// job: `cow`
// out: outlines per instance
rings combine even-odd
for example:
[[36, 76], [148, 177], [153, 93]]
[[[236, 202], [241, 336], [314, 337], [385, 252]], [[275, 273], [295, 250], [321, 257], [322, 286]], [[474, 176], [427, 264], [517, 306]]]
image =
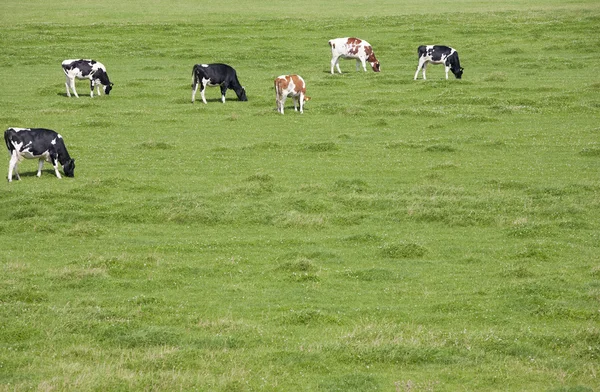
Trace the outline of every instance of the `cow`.
[[198, 64], [194, 65], [192, 75], [192, 103], [194, 103], [197, 90], [200, 84], [201, 97], [204, 104], [206, 104], [205, 93], [205, 86], [213, 87], [220, 86], [221, 92], [221, 101], [225, 104], [225, 94], [228, 88], [234, 90], [240, 102], [241, 101], [247, 101], [246, 91], [239, 82], [235, 69], [226, 64], [214, 63], [216, 64]]
[[67, 150], [61, 135], [52, 130], [40, 128], [8, 128], [4, 134], [4, 139], [10, 155], [8, 174], [8, 182], [12, 182], [13, 171], [19, 181], [18, 163], [24, 159], [39, 159], [37, 177], [40, 177], [44, 161], [48, 161], [53, 165], [57, 178], [62, 178], [58, 169], [58, 164], [62, 165], [65, 176], [74, 178], [75, 160], [71, 158]]
[[448, 79], [448, 72], [451, 71], [457, 79], [461, 79], [464, 68], [460, 67], [458, 52], [451, 47], [438, 45], [431, 45], [425, 46], [423, 45], [418, 47], [419, 62], [413, 79], [417, 81], [419, 70], [422, 69], [423, 79], [426, 80], [426, 69], [428, 63], [437, 64], [444, 64], [446, 80]]
[[100, 86], [102, 85], [105, 94], [108, 95], [113, 87], [113, 83], [109, 79], [105, 66], [101, 63], [90, 59], [81, 59], [77, 60], [64, 60], [62, 63], [62, 68], [66, 77], [66, 88], [67, 96], [71, 97], [69, 89], [71, 89], [76, 97], [79, 97], [75, 88], [75, 79], [90, 79], [90, 95], [93, 99], [94, 93], [94, 86], [97, 86], [97, 95], [100, 96]]
[[356, 59], [356, 70], [359, 71], [359, 63], [361, 63], [364, 70], [366, 73], [366, 62], [369, 62], [374, 72], [380, 72], [380, 64], [376, 57], [370, 44], [366, 41], [357, 38], [349, 37], [344, 38], [337, 38], [328, 41], [332, 51], [331, 70], [331, 74], [334, 74], [334, 67], [336, 67], [339, 73], [342, 73], [339, 66], [339, 58], [352, 59]]
[[277, 111], [282, 114], [284, 114], [284, 105], [287, 97], [292, 97], [295, 111], [298, 111], [298, 106], [301, 114], [303, 113], [304, 102], [310, 100], [310, 96], [306, 96], [306, 84], [303, 78], [298, 75], [281, 75], [274, 80], [274, 84], [276, 93], [276, 101]]

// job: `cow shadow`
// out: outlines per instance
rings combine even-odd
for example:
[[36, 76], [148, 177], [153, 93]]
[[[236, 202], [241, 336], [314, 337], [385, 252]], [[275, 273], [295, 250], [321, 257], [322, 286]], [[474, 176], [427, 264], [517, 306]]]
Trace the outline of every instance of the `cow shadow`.
[[[19, 175], [22, 181], [25, 177], [26, 178], [36, 177], [37, 173], [37, 171], [33, 171], [33, 172], [28, 171], [26, 172], [19, 172]], [[13, 182], [16, 181], [18, 181], [17, 177], [14, 173], [12, 177]], [[44, 174], [42, 170], [42, 175]]]
[[[61, 93], [57, 93], [56, 95], [61, 97], [70, 98], [74, 98], [77, 99], [77, 98], [73, 93], [70, 97], [65, 93], [67, 92], [63, 92]], [[83, 95], [78, 93], [80, 98], [83, 97], [89, 97], [89, 91], [88, 93]]]
[[[22, 178], [20, 179], [27, 178], [37, 177], [37, 168], [36, 170], [30, 171], [22, 171], [24, 172], [19, 171], [19, 176]], [[42, 169], [41, 176], [39, 177], [51, 176], [56, 178], [55, 174], [54, 169]], [[19, 181], [16, 179], [16, 175], [13, 174], [13, 181]], [[61, 176], [65, 177], [63, 173], [61, 171]]]
[[[216, 98], [206, 98], [207, 104], [210, 103], [218, 103], [223, 105], [223, 104], [220, 97]], [[232, 98], [226, 98], [226, 100], [225, 104], [227, 104], [231, 102], [242, 102], [236, 97]], [[197, 97], [194, 103], [192, 104], [196, 104], [205, 105], [202, 101], [202, 99]], [[190, 103], [192, 99], [186, 99], [186, 102]]]
[[[300, 114], [299, 111], [295, 111], [293, 105], [288, 106], [284, 106], [284, 112], [286, 113], [290, 112], [291, 113], [296, 113]], [[304, 112], [306, 112], [310, 110], [305, 106], [303, 109]], [[273, 108], [272, 111], [279, 113], [277, 108]]]

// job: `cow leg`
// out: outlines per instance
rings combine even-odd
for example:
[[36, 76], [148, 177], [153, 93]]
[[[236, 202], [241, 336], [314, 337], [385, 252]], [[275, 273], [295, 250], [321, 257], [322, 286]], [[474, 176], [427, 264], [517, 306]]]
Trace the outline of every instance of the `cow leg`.
[[203, 79], [201, 83], [202, 83], [200, 87], [201, 91], [201, 97], [204, 104], [207, 104], [207, 102], [205, 98], [205, 94], [206, 86], [208, 82], [206, 79]]
[[101, 94], [101, 85], [102, 85], [99, 81], [97, 84], [96, 82], [97, 91], [97, 95], [100, 96]]
[[204, 104], [207, 104], [207, 102], [205, 98], [205, 89], [204, 85], [202, 86], [201, 87], [201, 98]]
[[8, 182], [12, 182], [13, 171], [16, 176], [17, 180], [20, 180], [20, 177], [18, 173], [18, 167], [17, 169], [18, 161], [18, 157], [16, 151], [13, 151], [11, 158], [9, 162], [8, 175]]
[[301, 92], [299, 95], [298, 100], [299, 98], [300, 113], [303, 114], [304, 98], [304, 94]]
[[227, 87], [223, 85], [220, 86], [221, 91], [222, 99], [221, 97], [222, 103], [225, 103], [225, 96], [227, 89]]
[[66, 92], [68, 97], [71, 97], [71, 94], [69, 88], [69, 84], [70, 80], [68, 76], [67, 75], [65, 84], [66, 88]]
[[195, 95], [196, 95], [199, 83], [198, 83], [194, 81], [192, 85], [192, 103], [196, 102], [195, 101]]
[[69, 85], [74, 94], [78, 99], [79, 97], [76, 90], [75, 85], [75, 78], [71, 78], [73, 79], [69, 79]]
[[336, 61], [336, 67], [338, 71], [338, 73], [342, 74], [340, 73], [342, 73], [339, 66], [339, 57]]
[[337, 57], [333, 57], [331, 61], [331, 74], [334, 74], [334, 67], [337, 68], [338, 72], [339, 73], [341, 74], [342, 73], [339, 66], [339, 56]]
[[283, 104], [285, 100], [285, 97], [280, 96], [280, 95], [278, 92], [276, 95], [276, 101], [277, 111], [282, 114], [284, 114], [284, 109]]
[[424, 63], [422, 67], [423, 80], [426, 80], [426, 73], [427, 63]]
[[44, 160], [45, 159], [39, 159], [38, 166], [37, 176], [38, 178], [41, 177], [42, 171]]
[[90, 97], [93, 98], [94, 94], [93, 95], [94, 91], [94, 84], [93, 80], [91, 81], [90, 82], [90, 88], [91, 92], [90, 93]]
[[414, 76], [414, 80], [417, 80], [418, 79], [418, 75], [423, 65], [422, 61], [420, 59]]
[[[367, 72], [366, 65], [366, 60], [364, 59], [360, 59], [360, 62], [362, 65], [364, 72]], [[359, 60], [357, 60], [356, 67], [357, 71], [359, 71]]]
[[445, 77], [447, 81], [448, 79], [448, 75], [450, 68], [449, 66], [445, 66]]
[[[59, 179], [63, 178], [61, 176], [58, 168], [59, 164], [58, 160], [58, 156], [56, 153], [55, 155], [51, 155], [50, 159], [55, 171], [55, 173], [58, 179]], [[38, 173], [38, 178], [41, 173], [41, 168]], [[44, 161], [40, 160], [40, 163], [43, 164], [43, 162]]]
[[14, 174], [17, 180], [21, 180], [18, 170], [19, 158], [19, 156], [16, 150], [11, 154], [11, 159], [9, 163], [9, 168], [8, 181], [12, 183], [12, 175]]
[[284, 108], [287, 97], [286, 95], [282, 95], [279, 101], [280, 109], [280, 113], [283, 114], [284, 114]]

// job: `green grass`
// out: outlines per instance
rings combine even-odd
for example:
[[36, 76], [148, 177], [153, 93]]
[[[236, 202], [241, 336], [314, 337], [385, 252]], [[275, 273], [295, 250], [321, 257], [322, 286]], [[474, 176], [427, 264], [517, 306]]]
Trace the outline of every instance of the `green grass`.
[[[56, 179], [49, 165], [36, 179], [36, 162], [26, 160], [20, 167], [22, 180], [0, 186], [0, 390], [415, 391], [591, 391], [600, 389], [600, 240], [599, 47], [600, 5], [592, 1], [461, 2], [449, 2], [325, 2], [244, 2], [212, 4], [208, 12], [196, 2], [69, 2], [7, 1], [0, 4], [0, 126], [47, 127], [61, 132], [76, 163], [75, 178]], [[217, 88], [207, 90], [208, 105], [190, 103], [193, 64], [225, 61], [236, 68], [250, 100], [239, 103], [232, 91], [221, 105]], [[86, 82], [77, 82], [80, 99], [66, 97], [60, 61], [78, 56], [103, 61], [115, 86], [110, 96], [90, 99]], [[341, 62], [342, 75], [329, 75], [329, 39], [352, 34], [370, 41], [383, 67], [381, 74], [354, 72], [354, 62]], [[429, 67], [427, 81], [413, 81], [419, 44], [448, 44], [459, 50], [465, 78], [445, 80], [442, 66]], [[302, 115], [293, 112], [289, 99], [284, 117], [275, 113], [273, 78], [286, 72], [303, 75], [311, 99]], [[362, 3], [365, 16], [354, 16]]]

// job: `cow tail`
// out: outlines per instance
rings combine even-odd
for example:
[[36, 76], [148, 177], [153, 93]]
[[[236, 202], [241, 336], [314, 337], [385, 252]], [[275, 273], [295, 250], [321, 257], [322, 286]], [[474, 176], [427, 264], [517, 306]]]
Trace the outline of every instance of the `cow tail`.
[[11, 154], [14, 147], [12, 145], [9, 140], [10, 139], [10, 135], [8, 134], [12, 133], [12, 131], [11, 129], [7, 129], [4, 133], [4, 137], [7, 148]]
[[8, 131], [7, 129], [4, 133], [4, 137], [5, 143], [7, 147], [10, 153], [10, 147], [8, 139]]
[[192, 88], [194, 87], [198, 78], [197, 77], [197, 69], [198, 65], [194, 65], [192, 73]]

